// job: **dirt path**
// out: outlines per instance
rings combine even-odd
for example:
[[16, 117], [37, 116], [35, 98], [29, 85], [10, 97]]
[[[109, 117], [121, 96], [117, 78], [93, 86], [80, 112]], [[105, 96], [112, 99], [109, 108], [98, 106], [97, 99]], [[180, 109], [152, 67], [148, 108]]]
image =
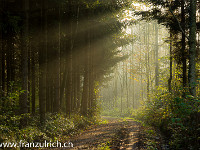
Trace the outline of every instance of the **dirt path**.
[[[103, 119], [109, 120], [108, 121], [108, 123], [94, 126], [92, 126], [87, 130], [83, 132], [79, 135], [75, 137], [72, 138], [71, 141], [72, 142], [74, 147], [70, 149], [74, 150], [78, 150], [87, 149], [92, 150], [105, 149], [102, 147], [111, 147], [108, 149], [116, 150], [120, 149], [127, 150], [137, 149], [138, 138], [137, 137], [139, 129], [139, 126], [135, 121], [131, 120], [126, 120], [124, 121], [119, 119], [113, 118], [104, 117]], [[109, 142], [111, 144], [106, 144]]]

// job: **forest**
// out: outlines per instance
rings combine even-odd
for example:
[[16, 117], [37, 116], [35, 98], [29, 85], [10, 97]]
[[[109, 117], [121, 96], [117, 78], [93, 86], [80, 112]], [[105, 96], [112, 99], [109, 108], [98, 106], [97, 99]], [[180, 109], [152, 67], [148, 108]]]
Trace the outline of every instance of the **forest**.
[[200, 0], [69, 0], [0, 0], [0, 150], [15, 149], [90, 149], [105, 150], [136, 149], [159, 150], [200, 150], [200, 144], [200, 20]]

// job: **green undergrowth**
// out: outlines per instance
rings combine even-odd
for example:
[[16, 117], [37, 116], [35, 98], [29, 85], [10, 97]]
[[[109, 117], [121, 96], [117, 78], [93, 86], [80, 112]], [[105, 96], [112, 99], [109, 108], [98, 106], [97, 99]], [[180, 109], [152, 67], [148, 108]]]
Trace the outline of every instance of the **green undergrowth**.
[[[16, 142], [23, 141], [24, 143], [39, 142], [49, 141], [54, 142], [58, 141], [65, 142], [70, 139], [71, 136], [78, 134], [83, 130], [87, 129], [90, 126], [94, 124], [99, 124], [100, 122], [97, 116], [91, 117], [89, 116], [85, 117], [78, 114], [72, 114], [69, 119], [65, 114], [47, 113], [43, 124], [40, 123], [40, 119], [39, 114], [36, 108], [36, 114], [32, 115], [28, 113], [23, 115], [18, 115], [19, 109], [20, 109], [19, 104], [19, 96], [23, 91], [11, 84], [12, 91], [5, 96], [0, 98], [0, 143]], [[21, 120], [25, 120], [26, 124], [22, 129], [19, 124], [22, 124]]]
[[[97, 118], [93, 117], [94, 118], [85, 117], [78, 115], [72, 115], [71, 118], [66, 118], [65, 115], [59, 114], [47, 114], [46, 117], [45, 123], [42, 125], [40, 124], [38, 115], [32, 116], [28, 114], [25, 116], [17, 116], [13, 115], [11, 116], [6, 114], [4, 115], [0, 115], [0, 143], [7, 142], [18, 142], [22, 140], [22, 141], [27, 142], [37, 142], [52, 141], [63, 141], [70, 140], [70, 137], [79, 133], [91, 125], [100, 123]], [[20, 127], [20, 119], [24, 117], [26, 117], [27, 123], [26, 127], [22, 129], [18, 128]]]
[[[171, 93], [162, 93], [164, 94], [156, 95], [151, 101], [145, 102], [135, 113], [131, 114], [144, 125], [147, 126], [152, 127], [152, 129], [147, 129], [147, 133], [152, 133], [152, 137], [158, 138], [158, 136], [154, 135], [154, 132], [162, 134], [161, 138], [164, 139], [166, 145], [170, 147], [170, 149], [177, 150], [181, 150], [185, 149], [190, 150], [198, 149], [200, 146], [200, 98], [191, 96], [192, 95], [187, 95], [183, 96], [183, 94]], [[149, 140], [151, 141], [149, 145], [156, 147], [157, 143], [156, 144], [153, 140]]]

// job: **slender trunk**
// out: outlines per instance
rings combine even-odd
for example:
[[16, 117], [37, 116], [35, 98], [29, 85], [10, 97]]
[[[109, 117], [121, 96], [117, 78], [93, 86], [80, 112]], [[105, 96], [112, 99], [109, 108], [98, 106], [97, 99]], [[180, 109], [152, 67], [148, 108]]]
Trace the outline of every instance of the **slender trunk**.
[[182, 74], [183, 78], [183, 87], [186, 87], [187, 83], [187, 71], [186, 56], [186, 48], [185, 50], [186, 45], [185, 38], [186, 40], [185, 33], [185, 0], [182, 0], [181, 3], [181, 20], [182, 28], [184, 32], [182, 32], [182, 41], [181, 39], [182, 46], [182, 50], [181, 48], [182, 52], [182, 62], [183, 76]]
[[[4, 96], [3, 95], [2, 86], [2, 56], [3, 52], [2, 54], [3, 50], [3, 28], [4, 27], [0, 26], [0, 97]], [[4, 10], [3, 9], [3, 2], [4, 1], [0, 0], [0, 9]], [[4, 14], [0, 13], [0, 22], [3, 22], [3, 15]], [[2, 106], [2, 102], [0, 102], [0, 106]]]
[[81, 114], [85, 116], [87, 115], [88, 104], [89, 92], [88, 94], [89, 90], [89, 83], [88, 70], [88, 66], [86, 63], [84, 71], [84, 75], [83, 90], [82, 96], [81, 107]]
[[170, 74], [168, 82], [168, 89], [170, 93], [172, 90], [171, 84], [172, 82], [172, 34], [170, 30], [170, 68], [169, 72]]
[[36, 90], [35, 85], [36, 87], [35, 81], [36, 83], [35, 76], [35, 51], [34, 50], [36, 49], [32, 48], [31, 53], [31, 95], [32, 109], [32, 114], [35, 114], [35, 97], [36, 93], [35, 88]]
[[60, 98], [61, 99], [62, 99], [60, 104], [61, 104], [62, 107], [64, 97], [65, 95], [65, 90], [67, 83], [67, 76], [68, 76], [67, 72], [67, 68], [65, 65], [64, 69], [65, 68], [64, 70], [63, 77], [61, 84], [60, 93], [61, 91]]
[[[118, 80], [117, 76], [115, 76], [114, 83], [114, 103], [113, 108], [116, 107], [117, 107], [117, 103], [118, 91], [118, 86], [117, 82], [118, 84]], [[115, 69], [116, 74], [117, 74], [116, 70], [118, 69]]]
[[[22, 70], [21, 72], [22, 76], [22, 89], [24, 92], [20, 95], [20, 99], [19, 99], [21, 114], [29, 113], [28, 112], [27, 104], [28, 98], [28, 34], [29, 28], [28, 30], [29, 24], [29, 16], [28, 12], [29, 8], [29, 0], [24, 0], [23, 3], [23, 11], [24, 9], [23, 17], [23, 21], [24, 29], [22, 31], [22, 39], [21, 43], [22, 53], [22, 66], [21, 64]], [[25, 125], [26, 127], [26, 119], [24, 118], [22, 118], [20, 124], [20, 125], [22, 129]]]
[[6, 66], [7, 82], [7, 93], [9, 93], [11, 89], [10, 90], [11, 86], [10, 88], [11, 85], [10, 84], [12, 80], [12, 71], [13, 73], [12, 68], [13, 70], [12, 64], [13, 60], [12, 59], [12, 54], [14, 49], [13, 40], [14, 40], [13, 37], [14, 36], [10, 28], [8, 26], [8, 33], [7, 33], [8, 35], [6, 43]]
[[69, 0], [69, 17], [68, 15], [69, 19], [69, 28], [68, 32], [69, 36], [68, 44], [67, 44], [69, 47], [69, 52], [68, 56], [69, 55], [68, 61], [67, 65], [68, 63], [68, 83], [67, 87], [66, 108], [66, 113], [69, 117], [71, 115], [72, 107], [72, 97], [73, 99], [72, 90], [72, 70], [73, 72], [72, 67], [73, 67], [72, 64], [73, 59], [72, 58], [73, 42], [73, 29], [72, 14], [73, 16], [72, 11], [72, 2], [73, 1]]
[[190, 22], [189, 29], [190, 29], [189, 36], [189, 71], [188, 75], [189, 81], [190, 94], [194, 96], [196, 96], [196, 6], [197, 0], [190, 0], [190, 15], [189, 13], [190, 18]]
[[[133, 106], [132, 106], [134, 109], [135, 105], [135, 83], [134, 78], [135, 80], [135, 74], [133, 77], [133, 80], [131, 80], [132, 82], [132, 100]], [[130, 62], [131, 66], [131, 72], [133, 72], [133, 68], [134, 62], [133, 63], [134, 53], [134, 42], [132, 42], [131, 53], [132, 57], [131, 55], [131, 64]], [[133, 30], [131, 27], [131, 35], [133, 35]], [[132, 76], [131, 73], [130, 75]]]
[[54, 112], [59, 112], [60, 110], [60, 54], [61, 42], [60, 44], [61, 40], [60, 42], [61, 34], [61, 24], [60, 20], [61, 22], [60, 16], [61, 18], [60, 9], [61, 9], [59, 5], [59, 17], [58, 30], [58, 34], [57, 36], [58, 40], [57, 44], [59, 45], [55, 48], [59, 48], [57, 49], [55, 49], [55, 67], [56, 65], [55, 70], [55, 83], [54, 81], [55, 86], [55, 90], [54, 105]]
[[72, 91], [73, 89], [72, 94], [73, 94], [72, 103], [72, 111], [76, 111], [77, 103], [76, 104], [76, 99], [77, 95], [75, 94], [77, 94], [76, 87], [76, 67], [74, 66], [75, 64], [73, 66], [74, 70], [73, 68], [72, 81], [73, 81], [72, 84]]
[[[87, 115], [89, 96], [89, 73], [88, 58], [89, 60], [88, 51], [88, 47], [86, 47], [85, 52], [85, 62], [84, 71], [84, 75], [83, 90], [82, 96], [81, 107], [81, 114], [85, 116]], [[86, 36], [86, 43], [88, 46], [88, 36], [86, 33], [87, 38]]]
[[128, 64], [126, 62], [126, 69], [125, 73], [126, 83], [126, 96], [127, 106], [127, 110], [129, 107], [129, 95], [128, 88], [129, 90], [128, 85], [128, 65], [127, 67]]
[[95, 82], [94, 73], [94, 64], [93, 66], [94, 58], [94, 52], [95, 48], [94, 45], [94, 41], [92, 41], [94, 38], [94, 31], [92, 26], [91, 24], [90, 34], [90, 38], [89, 36], [90, 41], [90, 45], [89, 58], [89, 106], [90, 112], [94, 112], [95, 103], [94, 102], [94, 83], [95, 85], [94, 80]]
[[52, 69], [53, 67], [53, 48], [52, 50], [53, 45], [53, 41], [51, 37], [51, 35], [48, 31], [47, 33], [48, 41], [47, 47], [48, 45], [47, 50], [48, 48], [47, 55], [47, 68], [46, 85], [46, 112], [53, 112], [52, 105], [53, 105], [54, 97], [54, 91], [53, 93], [54, 83], [53, 75], [54, 70]]
[[[6, 81], [5, 76], [5, 33], [3, 29], [3, 26], [1, 26], [2, 31], [1, 29], [2, 40], [1, 43], [2, 44], [1, 47], [1, 51], [2, 49], [1, 54], [1, 63], [0, 61], [1, 65], [1, 70], [2, 68], [1, 73], [1, 88], [0, 86], [1, 90], [1, 95], [2, 97], [5, 96], [5, 81], [6, 83], [5, 79]], [[5, 8], [6, 4], [6, 0], [2, 0], [1, 2], [2, 4], [1, 6], [3, 11], [6, 11], [6, 6]], [[3, 13], [1, 13], [2, 17], [2, 21], [4, 24], [5, 20], [5, 14]], [[2, 105], [4, 105], [4, 100], [3, 100], [2, 104], [3, 103]]]
[[45, 121], [46, 103], [46, 49], [45, 42], [46, 40], [44, 35], [45, 27], [45, 0], [41, 0], [41, 7], [40, 26], [41, 30], [40, 34], [39, 56], [39, 102], [40, 120], [40, 121], [42, 125]]
[[2, 96], [6, 96], [5, 83], [6, 85], [6, 76], [5, 71], [6, 73], [5, 66], [5, 42], [3, 38], [2, 45], [2, 57], [1, 55], [2, 59], [1, 63], [2, 67], [2, 77], [1, 75], [2, 83], [2, 88], [1, 86], [2, 90]]
[[150, 83], [149, 76], [150, 72], [149, 74], [150, 70], [150, 66], [149, 53], [149, 32], [150, 34], [149, 29], [149, 24], [148, 22], [147, 31], [147, 63], [146, 61], [147, 65], [146, 67], [148, 68], [146, 68], [147, 72], [147, 99], [149, 102], [150, 98], [150, 84], [149, 81]]
[[28, 97], [28, 104], [27, 102], [28, 108], [28, 113], [30, 113], [30, 108], [31, 98], [30, 94], [31, 88], [31, 53], [32, 49], [31, 51], [31, 45], [29, 40], [29, 45], [28, 60], [28, 92], [29, 90]]
[[79, 111], [81, 104], [81, 80], [80, 69], [78, 65], [77, 67], [77, 74], [76, 79], [77, 77], [76, 81], [77, 79], [77, 88], [76, 86], [77, 92], [77, 107]]
[[121, 87], [121, 92], [120, 90], [121, 94], [121, 102], [120, 100], [121, 104], [121, 115], [123, 111], [123, 78], [122, 80], [123, 76], [123, 74], [120, 81]]
[[159, 83], [159, 70], [158, 55], [158, 25], [156, 21], [155, 26], [155, 86], [158, 87]]
[[71, 105], [72, 99], [71, 101], [72, 97], [72, 74], [70, 73], [72, 73], [70, 68], [69, 68], [67, 76], [67, 81], [66, 96], [66, 112], [67, 116], [70, 116], [71, 114], [71, 108], [72, 110]]

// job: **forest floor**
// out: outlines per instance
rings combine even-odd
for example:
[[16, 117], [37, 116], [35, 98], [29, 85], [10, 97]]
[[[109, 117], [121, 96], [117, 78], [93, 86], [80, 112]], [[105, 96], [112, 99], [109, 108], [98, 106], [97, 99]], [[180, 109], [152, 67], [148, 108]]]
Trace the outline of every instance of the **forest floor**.
[[106, 120], [105, 123], [98, 125], [94, 125], [90, 127], [86, 130], [84, 131], [80, 134], [76, 136], [71, 138], [70, 140], [73, 144], [73, 148], [70, 149], [73, 150], [83, 150], [81, 149], [98, 150], [108, 149], [115, 150], [136, 150], [138, 149], [143, 150], [142, 145], [140, 139], [139, 140], [140, 134], [140, 130], [141, 126], [137, 122], [130, 119], [120, 119], [108, 117], [104, 117], [101, 119]]

